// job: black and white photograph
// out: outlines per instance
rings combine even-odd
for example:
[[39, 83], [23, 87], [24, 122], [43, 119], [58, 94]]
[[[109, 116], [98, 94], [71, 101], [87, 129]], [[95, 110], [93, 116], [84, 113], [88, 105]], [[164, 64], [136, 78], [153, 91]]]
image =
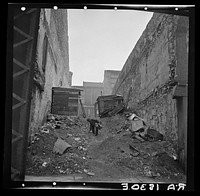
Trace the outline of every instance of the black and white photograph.
[[[13, 182], [22, 182], [19, 188], [26, 188], [33, 182], [53, 184], [49, 188], [55, 187], [61, 183], [78, 183], [85, 186], [89, 183], [117, 183], [122, 189], [147, 190], [158, 190], [162, 184], [169, 184], [166, 190], [184, 190], [187, 185], [188, 178], [188, 170], [192, 168], [194, 155], [192, 139], [193, 134], [190, 107], [194, 106], [188, 100], [190, 89], [190, 71], [194, 69], [191, 26], [190, 9], [196, 5], [152, 5], [97, 4], [93, 6], [89, 4], [75, 6], [66, 4], [65, 6], [60, 5], [37, 6], [22, 3], [9, 5], [12, 13], [8, 18], [7, 53], [7, 76], [11, 76], [11, 82], [7, 83], [6, 89], [11, 88], [10, 96], [11, 106], [10, 121], [5, 125], [4, 146], [8, 151], [4, 150], [4, 171], [7, 177]], [[5, 153], [10, 150], [10, 155]]]

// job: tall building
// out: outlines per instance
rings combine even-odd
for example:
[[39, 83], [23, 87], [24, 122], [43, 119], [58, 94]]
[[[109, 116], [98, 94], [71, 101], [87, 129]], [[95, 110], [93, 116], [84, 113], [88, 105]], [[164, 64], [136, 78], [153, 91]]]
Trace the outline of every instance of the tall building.
[[103, 88], [103, 95], [111, 95], [112, 93], [113, 88], [120, 73], [120, 71], [116, 70], [105, 70], [104, 73]]

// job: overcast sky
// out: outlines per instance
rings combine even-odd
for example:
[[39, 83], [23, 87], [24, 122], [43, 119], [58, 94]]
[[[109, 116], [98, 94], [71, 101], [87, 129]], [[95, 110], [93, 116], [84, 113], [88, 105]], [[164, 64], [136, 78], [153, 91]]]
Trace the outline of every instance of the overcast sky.
[[141, 35], [153, 14], [152, 12], [136, 11], [130, 10], [92, 10], [68, 9], [68, 18], [69, 50], [69, 63], [70, 69], [73, 73], [72, 81], [72, 85], [83, 85], [83, 81], [90, 82], [103, 82], [104, 70], [121, 70], [128, 57]]

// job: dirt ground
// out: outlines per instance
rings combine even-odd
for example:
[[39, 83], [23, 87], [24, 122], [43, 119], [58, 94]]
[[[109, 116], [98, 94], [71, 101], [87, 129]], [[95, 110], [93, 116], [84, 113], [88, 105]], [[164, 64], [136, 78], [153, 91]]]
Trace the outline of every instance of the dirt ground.
[[[103, 128], [100, 130], [98, 135], [96, 136], [91, 132], [89, 132], [89, 124], [84, 118], [76, 117], [70, 117], [55, 115], [51, 115], [50, 120], [43, 125], [31, 144], [28, 148], [26, 163], [26, 175], [39, 176], [57, 176], [80, 175], [82, 181], [116, 181], [123, 179], [145, 177], [161, 182], [186, 182], [186, 177], [173, 156], [174, 151], [171, 145], [168, 141], [148, 141], [140, 142], [139, 140], [131, 138], [131, 133], [126, 129], [125, 116], [119, 114], [112, 117], [108, 117], [100, 119]], [[55, 142], [59, 138], [60, 138], [72, 146], [66, 149], [63, 154], [56, 154], [53, 150]]]

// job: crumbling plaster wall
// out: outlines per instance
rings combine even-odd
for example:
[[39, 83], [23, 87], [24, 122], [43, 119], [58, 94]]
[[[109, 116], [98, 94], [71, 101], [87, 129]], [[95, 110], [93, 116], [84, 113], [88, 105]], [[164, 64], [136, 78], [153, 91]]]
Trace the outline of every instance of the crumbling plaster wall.
[[164, 135], [166, 139], [170, 141], [174, 144], [174, 148], [177, 149], [178, 132], [177, 117], [177, 111], [176, 102], [177, 100], [173, 99], [173, 88], [177, 85], [176, 78], [177, 73], [176, 72], [177, 61], [176, 46], [178, 37], [176, 32], [179, 19], [182, 18], [186, 25], [188, 25], [188, 18], [180, 16], [154, 13], [146, 28], [132, 51], [129, 56], [117, 80], [113, 90], [113, 94], [117, 93], [122, 95], [129, 108], [147, 121], [149, 125], [153, 127]]
[[[30, 128], [29, 135], [33, 135], [43, 123], [45, 119], [47, 114], [50, 110], [51, 106], [52, 92], [52, 87], [59, 87], [57, 86], [69, 87], [69, 69], [68, 36], [67, 13], [67, 9], [52, 10], [54, 9], [41, 9], [40, 16], [39, 28], [37, 46], [37, 50], [35, 66], [35, 71], [33, 87], [31, 107], [30, 124]], [[46, 57], [46, 61], [45, 65], [43, 65], [43, 58], [45, 48], [44, 47], [44, 43], [45, 35], [47, 38]], [[43, 66], [45, 67], [45, 71], [43, 67]]]

